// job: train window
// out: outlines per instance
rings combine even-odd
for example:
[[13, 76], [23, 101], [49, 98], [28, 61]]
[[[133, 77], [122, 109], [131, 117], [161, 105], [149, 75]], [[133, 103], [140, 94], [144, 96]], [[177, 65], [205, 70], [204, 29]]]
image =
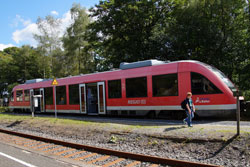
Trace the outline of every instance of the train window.
[[76, 85], [69, 85], [69, 104], [74, 105], [79, 104], [79, 85], [78, 84]]
[[40, 89], [34, 89], [34, 95], [40, 95], [41, 93], [40, 94]]
[[191, 86], [192, 92], [194, 95], [201, 94], [218, 94], [222, 93], [221, 90], [220, 90], [210, 81], [204, 76], [200, 74], [192, 72], [191, 73]]
[[147, 78], [145, 77], [141, 77], [139, 78], [132, 78], [126, 79], [126, 96], [127, 98], [138, 97], [147, 97]]
[[166, 75], [160, 75], [154, 76], [152, 77], [153, 91], [153, 95], [154, 97], [169, 96], [178, 96], [178, 75], [176, 74], [168, 74]]
[[204, 65], [211, 70], [219, 77], [220, 77], [220, 78], [231, 90], [235, 89], [235, 85], [231, 82], [225, 74], [216, 68], [210, 65], [204, 63], [200, 63]]
[[48, 88], [44, 88], [45, 103], [45, 105], [53, 105], [53, 87], [46, 87]]
[[57, 86], [56, 89], [56, 104], [59, 105], [65, 105], [66, 103], [66, 86]]
[[30, 90], [24, 90], [24, 100], [26, 101], [30, 101]]
[[16, 92], [16, 101], [20, 102], [23, 101], [23, 91], [21, 90], [17, 91]]
[[11, 95], [11, 100], [13, 103], [14, 99], [14, 92], [12, 92]]
[[121, 98], [122, 94], [121, 93], [121, 80], [112, 80], [108, 81], [108, 97], [111, 98]]

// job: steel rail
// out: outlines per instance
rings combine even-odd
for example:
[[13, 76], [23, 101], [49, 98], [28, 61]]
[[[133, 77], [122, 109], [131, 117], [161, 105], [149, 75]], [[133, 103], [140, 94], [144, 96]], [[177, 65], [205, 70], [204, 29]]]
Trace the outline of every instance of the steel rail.
[[123, 158], [131, 159], [139, 161], [155, 163], [160, 164], [164, 164], [172, 166], [185, 167], [221, 167], [221, 166], [209, 164], [206, 164], [195, 162], [186, 161], [173, 159], [159, 157], [132, 153], [119, 151], [103, 148], [85, 145], [74, 143], [62, 141], [54, 139], [31, 135], [13, 131], [6, 130], [4, 129], [0, 129], [0, 132], [3, 133], [17, 136], [35, 140], [42, 141], [47, 143], [51, 143], [68, 147], [78, 149], [82, 149], [88, 151], [102, 154], [111, 155]]

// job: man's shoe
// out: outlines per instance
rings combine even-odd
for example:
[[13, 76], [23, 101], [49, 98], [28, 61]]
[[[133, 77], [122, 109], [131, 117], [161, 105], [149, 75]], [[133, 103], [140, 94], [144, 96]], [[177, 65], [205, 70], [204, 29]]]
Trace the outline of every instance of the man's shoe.
[[189, 127], [194, 127], [191, 125], [189, 125]]

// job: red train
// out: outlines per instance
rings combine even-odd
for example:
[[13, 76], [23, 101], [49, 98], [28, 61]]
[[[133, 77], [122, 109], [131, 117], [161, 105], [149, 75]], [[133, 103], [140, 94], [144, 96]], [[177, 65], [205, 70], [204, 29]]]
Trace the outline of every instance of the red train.
[[[132, 63], [121, 63], [120, 69], [104, 72], [76, 76], [57, 79], [58, 85], [54, 88], [52, 85], [52, 80], [47, 80], [39, 79], [27, 81], [25, 84], [19, 85], [13, 88], [12, 97], [10, 101], [10, 109], [16, 109], [31, 110], [36, 102], [35, 111], [42, 112], [55, 112], [55, 106], [58, 112], [65, 113], [79, 113], [91, 115], [144, 115], [157, 116], [170, 114], [178, 116], [182, 114], [180, 103], [185, 97], [187, 92], [191, 91], [193, 94], [193, 100], [197, 110], [196, 114], [203, 117], [210, 116], [221, 116], [225, 117], [233, 114], [236, 110], [236, 99], [233, 95], [234, 84], [219, 70], [207, 64], [197, 61], [186, 61], [166, 62], [155, 60], [149, 60]], [[32, 100], [34, 96], [41, 97], [35, 102]]]

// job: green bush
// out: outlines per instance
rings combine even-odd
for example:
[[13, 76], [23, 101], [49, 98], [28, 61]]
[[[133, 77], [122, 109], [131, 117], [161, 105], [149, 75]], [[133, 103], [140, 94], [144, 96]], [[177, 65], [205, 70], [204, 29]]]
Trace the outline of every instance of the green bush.
[[243, 92], [244, 100], [246, 101], [250, 101], [250, 90], [245, 91]]
[[0, 112], [4, 112], [5, 110], [5, 108], [4, 107], [0, 107]]

